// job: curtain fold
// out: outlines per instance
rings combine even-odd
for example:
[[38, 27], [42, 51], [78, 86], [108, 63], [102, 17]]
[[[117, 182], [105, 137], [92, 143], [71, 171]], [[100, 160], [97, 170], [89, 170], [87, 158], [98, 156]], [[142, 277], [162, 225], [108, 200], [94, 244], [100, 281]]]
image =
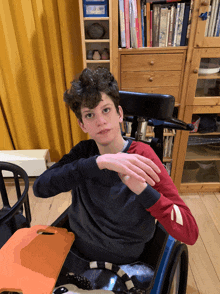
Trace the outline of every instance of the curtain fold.
[[[80, 129], [74, 116], [68, 109], [63, 101], [63, 93], [69, 86], [74, 77], [82, 71], [82, 64], [80, 30], [78, 11], [78, 1], [42, 0], [0, 0], [0, 54], [1, 78], [5, 90], [5, 94], [0, 93], [3, 107], [10, 130], [14, 145], [16, 150], [29, 149], [49, 149], [52, 161], [57, 161], [77, 143], [86, 138], [84, 133]], [[1, 137], [6, 134], [1, 132]], [[1, 122], [5, 119], [0, 117]], [[4, 145], [0, 144], [3, 150]]]

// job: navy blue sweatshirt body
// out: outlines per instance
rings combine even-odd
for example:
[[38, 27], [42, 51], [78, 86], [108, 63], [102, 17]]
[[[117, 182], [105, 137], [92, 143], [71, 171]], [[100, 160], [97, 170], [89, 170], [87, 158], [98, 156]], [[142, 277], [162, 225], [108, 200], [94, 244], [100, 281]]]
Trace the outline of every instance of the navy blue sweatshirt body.
[[[159, 199], [160, 194], [148, 185], [144, 192], [152, 196], [148, 198], [149, 203], [144, 205], [139, 201], [138, 196], [131, 191], [121, 180], [116, 172], [105, 169], [100, 171], [96, 162], [96, 158], [100, 155], [98, 148], [94, 140], [81, 141], [81, 142], [71, 149], [70, 153], [63, 156], [63, 158], [40, 176], [35, 182], [33, 187], [34, 193], [37, 197], [47, 198], [65, 192], [72, 190], [72, 203], [69, 209], [69, 218], [70, 226], [76, 237], [75, 241], [75, 245], [80, 252], [88, 259], [93, 260], [107, 261], [119, 264], [127, 263], [135, 261], [139, 257], [143, 250], [145, 243], [152, 238], [155, 228], [155, 219], [146, 209], [146, 205], [151, 206]], [[132, 142], [130, 139], [124, 152], [128, 150]]]

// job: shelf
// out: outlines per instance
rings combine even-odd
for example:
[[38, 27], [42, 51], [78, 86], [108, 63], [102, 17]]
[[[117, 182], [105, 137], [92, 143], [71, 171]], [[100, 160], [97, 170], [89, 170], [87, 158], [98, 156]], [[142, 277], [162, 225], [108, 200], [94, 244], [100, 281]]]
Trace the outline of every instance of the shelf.
[[196, 132], [198, 133], [189, 133], [189, 136], [204, 136], [207, 135], [205, 136], [212, 135], [220, 135], [220, 132], [216, 132], [206, 133], [202, 133]]
[[83, 19], [84, 21], [89, 20], [93, 20], [91, 21], [96, 20], [109, 20], [109, 17], [84, 17]]
[[214, 74], [200, 74], [198, 75], [198, 79], [208, 79], [206, 80], [215, 79], [220, 79], [220, 73], [216, 73]]
[[203, 148], [196, 148], [191, 146], [190, 148], [187, 148], [186, 157], [185, 156], [185, 161], [220, 161], [220, 152], [218, 153], [214, 153], [208, 152]]
[[86, 60], [87, 63], [110, 63], [110, 60]]
[[108, 39], [85, 39], [85, 43], [107, 43], [108, 42], [109, 44], [110, 40]]

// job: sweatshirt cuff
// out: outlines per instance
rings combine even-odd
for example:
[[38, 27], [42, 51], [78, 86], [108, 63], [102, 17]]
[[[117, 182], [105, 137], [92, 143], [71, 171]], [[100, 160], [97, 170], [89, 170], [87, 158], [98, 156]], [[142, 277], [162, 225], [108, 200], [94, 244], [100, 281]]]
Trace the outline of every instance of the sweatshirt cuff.
[[143, 205], [145, 209], [149, 209], [152, 206], [158, 201], [161, 196], [159, 192], [154, 189], [148, 184], [147, 186], [142, 193], [137, 196], [138, 201]]
[[101, 176], [101, 175], [103, 171], [99, 169], [98, 164], [97, 166], [96, 158], [99, 156], [97, 155], [95, 156], [93, 156], [86, 159], [80, 159], [79, 162], [79, 169], [82, 174], [86, 177], [92, 179], [90, 178], [95, 178]]

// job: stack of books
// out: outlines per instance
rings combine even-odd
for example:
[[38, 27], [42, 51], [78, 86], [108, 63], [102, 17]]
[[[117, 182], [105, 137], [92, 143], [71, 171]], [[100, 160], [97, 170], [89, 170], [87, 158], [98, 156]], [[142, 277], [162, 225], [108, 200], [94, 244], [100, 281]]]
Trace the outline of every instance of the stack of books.
[[209, 10], [206, 23], [205, 36], [208, 37], [219, 37], [220, 23], [220, 0], [213, 0], [210, 2], [209, 9]]
[[151, 2], [148, 0], [119, 0], [119, 24], [120, 22], [119, 31], [119, 47], [126, 48], [155, 47], [182, 46], [187, 46], [190, 27], [191, 15], [194, 0], [188, 1], [166, 0], [160, 1], [156, 0]]

